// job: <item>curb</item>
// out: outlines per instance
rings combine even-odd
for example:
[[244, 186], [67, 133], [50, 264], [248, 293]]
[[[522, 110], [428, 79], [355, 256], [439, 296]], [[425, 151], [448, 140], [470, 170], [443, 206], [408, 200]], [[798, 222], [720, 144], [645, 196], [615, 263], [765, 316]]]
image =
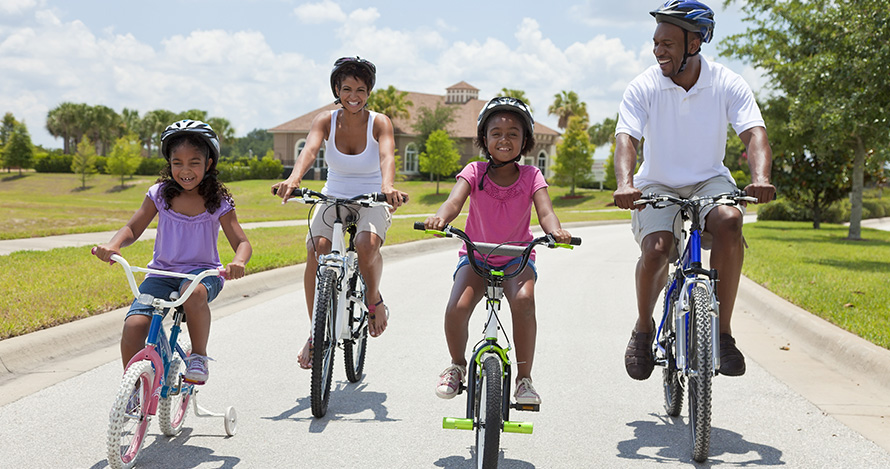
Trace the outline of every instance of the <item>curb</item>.
[[744, 302], [758, 321], [777, 331], [792, 341], [803, 345], [809, 355], [854, 381], [865, 379], [886, 389], [890, 389], [890, 350], [883, 348], [841, 328], [783, 299], [745, 276], [742, 275], [737, 296], [736, 311]]

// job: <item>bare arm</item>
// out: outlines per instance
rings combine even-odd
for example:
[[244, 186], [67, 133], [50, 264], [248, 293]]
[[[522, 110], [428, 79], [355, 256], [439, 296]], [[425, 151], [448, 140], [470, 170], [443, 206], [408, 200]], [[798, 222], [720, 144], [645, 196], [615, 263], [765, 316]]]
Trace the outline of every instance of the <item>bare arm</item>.
[[330, 132], [330, 113], [326, 112], [322, 112], [315, 116], [311, 124], [309, 133], [304, 146], [297, 158], [293, 169], [290, 176], [284, 181], [277, 183], [272, 186], [273, 190], [277, 190], [277, 195], [283, 199], [287, 198], [293, 190], [299, 188], [303, 176], [314, 163], [321, 147]]
[[635, 208], [633, 202], [641, 197], [641, 192], [633, 184], [633, 176], [636, 165], [637, 155], [638, 140], [625, 133], [619, 133], [616, 137], [616, 148], [614, 158], [614, 164], [617, 183], [617, 188], [613, 195], [616, 206], [623, 209], [631, 209]]
[[239, 223], [234, 209], [226, 213], [219, 219], [221, 227], [231, 246], [235, 253], [233, 260], [226, 267], [226, 278], [232, 279], [236, 279], [244, 276], [246, 263], [248, 262], [252, 254], [252, 247]]
[[130, 245], [138, 239], [157, 214], [157, 209], [152, 200], [146, 196], [141, 206], [134, 214], [124, 227], [119, 230], [108, 243], [96, 246], [94, 254], [103, 261], [110, 262], [110, 258], [112, 254], [120, 254], [120, 249]]
[[571, 234], [567, 231], [562, 229], [560, 222], [553, 209], [552, 202], [547, 189], [542, 187], [536, 191], [533, 196], [533, 200], [540, 226], [547, 234], [553, 234], [557, 242], [562, 243], [568, 243], [571, 239]]
[[758, 203], [769, 202], [775, 198], [776, 189], [770, 182], [770, 177], [772, 161], [772, 155], [765, 127], [755, 127], [742, 132], [739, 136], [746, 148], [752, 181], [745, 189], [747, 194], [758, 199]]
[[390, 119], [386, 116], [382, 114], [378, 114], [374, 122], [374, 131], [375, 137], [378, 142], [381, 172], [382, 176], [381, 192], [385, 194], [387, 198], [387, 202], [395, 208], [397, 208], [403, 203], [403, 199], [407, 201], [407, 194], [397, 190], [394, 187], [395, 171], [395, 148], [393, 127]]
[[468, 182], [462, 178], [457, 178], [456, 182], [445, 202], [440, 207], [435, 215], [427, 218], [424, 223], [427, 229], [440, 230], [447, 224], [454, 220], [460, 213], [465, 202], [470, 193], [471, 188]]

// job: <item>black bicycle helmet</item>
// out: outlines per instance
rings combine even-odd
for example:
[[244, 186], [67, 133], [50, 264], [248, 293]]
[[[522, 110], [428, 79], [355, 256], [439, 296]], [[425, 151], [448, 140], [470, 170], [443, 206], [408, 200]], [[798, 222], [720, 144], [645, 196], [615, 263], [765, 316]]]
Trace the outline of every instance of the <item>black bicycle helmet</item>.
[[684, 35], [684, 57], [678, 72], [684, 72], [689, 57], [697, 55], [702, 48], [691, 54], [688, 53], [688, 32], [698, 33], [704, 43], [708, 43], [712, 38], [715, 24], [713, 11], [706, 5], [694, 0], [669, 0], [655, 10], [649, 12], [656, 19], [657, 23], [668, 22], [683, 29]]
[[339, 98], [337, 94], [338, 76], [345, 67], [352, 66], [362, 67], [368, 71], [370, 76], [370, 81], [368, 84], [367, 82], [369, 94], [374, 87], [376, 80], [376, 66], [371, 62], [357, 56], [355, 57], [343, 57], [336, 60], [330, 75], [330, 80], [332, 92], [336, 100], [335, 102], [339, 104]]
[[170, 156], [168, 150], [168, 146], [173, 137], [182, 134], [191, 134], [199, 136], [209, 146], [214, 166], [220, 158], [220, 147], [219, 138], [210, 125], [200, 121], [185, 119], [174, 123], [168, 126], [161, 135], [161, 153], [169, 162]]
[[[516, 98], [510, 97], [494, 97], [482, 108], [477, 119], [477, 139], [489, 162], [486, 171], [486, 174], [489, 168], [496, 168], [504, 166], [508, 164], [518, 162], [521, 158], [523, 151], [522, 151], [511, 161], [500, 163], [493, 162], [486, 146], [481, 143], [484, 142], [487, 121], [493, 115], [498, 112], [510, 112], [521, 117], [525, 125], [525, 132], [523, 136], [523, 147], [521, 150], [526, 150], [527, 142], [534, 142], [534, 119], [528, 106], [522, 101]], [[479, 181], [479, 189], [482, 190], [484, 175]]]

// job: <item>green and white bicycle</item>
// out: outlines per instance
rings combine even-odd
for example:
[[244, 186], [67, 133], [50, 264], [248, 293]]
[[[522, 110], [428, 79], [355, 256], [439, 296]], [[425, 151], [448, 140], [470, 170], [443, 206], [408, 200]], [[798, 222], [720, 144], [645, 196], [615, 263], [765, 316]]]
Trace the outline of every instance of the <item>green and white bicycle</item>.
[[[503, 282], [520, 274], [526, 267], [534, 247], [540, 245], [552, 248], [560, 247], [567, 248], [581, 244], [581, 238], [572, 238], [570, 244], [557, 243], [549, 233], [530, 242], [493, 244], [489, 243], [474, 243], [462, 230], [446, 225], [442, 231], [426, 230], [423, 222], [415, 222], [415, 229], [439, 236], [456, 237], [465, 242], [470, 267], [486, 281], [485, 301], [488, 314], [483, 338], [475, 347], [469, 364], [467, 386], [461, 384], [458, 393], [467, 392], [466, 418], [445, 417], [442, 424], [444, 429], [476, 430], [476, 468], [496, 468], [498, 463], [500, 432], [530, 434], [534, 431], [532, 422], [510, 421], [510, 409], [521, 411], [539, 411], [539, 404], [510, 403], [511, 373], [510, 346], [509, 339], [506, 348], [498, 343], [499, 330], [503, 329], [498, 316], [503, 296]], [[506, 273], [498, 268], [490, 268], [477, 262], [476, 257], [477, 252], [485, 258], [491, 255], [507, 256], [520, 258], [519, 266], [514, 272]]]

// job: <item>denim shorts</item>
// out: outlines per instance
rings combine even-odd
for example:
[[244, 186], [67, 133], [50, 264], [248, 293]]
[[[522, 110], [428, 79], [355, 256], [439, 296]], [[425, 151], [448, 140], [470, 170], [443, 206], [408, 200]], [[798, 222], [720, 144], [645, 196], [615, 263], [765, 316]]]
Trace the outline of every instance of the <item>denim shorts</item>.
[[[189, 281], [188, 279], [176, 277], [164, 277], [152, 276], [146, 277], [139, 287], [140, 293], [146, 293], [156, 298], [160, 298], [169, 299], [169, 296], [172, 292], [181, 290], [182, 285]], [[201, 284], [205, 286], [207, 293], [208, 303], [217, 297], [222, 288], [222, 282], [220, 277], [216, 276], [208, 276], [201, 280]], [[140, 303], [135, 299], [130, 307], [126, 317], [136, 314], [150, 316], [153, 314], [154, 310], [153, 306]], [[191, 270], [189, 274], [194, 275], [198, 274], [207, 269], [202, 269]]]
[[[498, 270], [505, 270], [509, 267], [515, 265], [519, 265], [522, 259], [518, 257], [513, 259], [503, 266], [493, 266], [481, 261], [477, 259], [477, 264], [487, 269], [491, 269], [494, 268]], [[453, 280], [456, 279], [457, 271], [464, 266], [471, 265], [467, 255], [461, 255], [458, 264], [453, 275]], [[537, 281], [538, 276], [535, 263], [534, 261], [530, 259], [527, 264], [527, 268], [531, 268], [534, 274], [535, 281]]]

